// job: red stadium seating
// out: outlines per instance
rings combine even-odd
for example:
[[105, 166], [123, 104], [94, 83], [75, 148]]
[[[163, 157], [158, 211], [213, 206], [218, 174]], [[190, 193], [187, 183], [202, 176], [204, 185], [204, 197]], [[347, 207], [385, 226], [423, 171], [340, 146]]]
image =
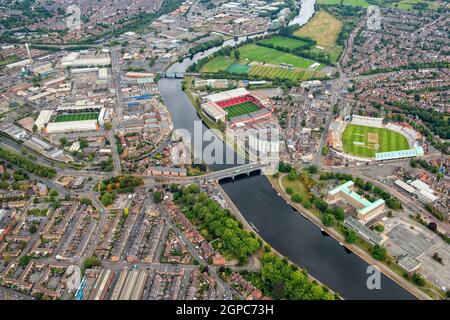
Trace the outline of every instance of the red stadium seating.
[[250, 95], [244, 95], [246, 96], [242, 96], [225, 100], [220, 101], [216, 103], [219, 107], [224, 108], [234, 105], [250, 101], [262, 108], [263, 107], [259, 101], [257, 99]]

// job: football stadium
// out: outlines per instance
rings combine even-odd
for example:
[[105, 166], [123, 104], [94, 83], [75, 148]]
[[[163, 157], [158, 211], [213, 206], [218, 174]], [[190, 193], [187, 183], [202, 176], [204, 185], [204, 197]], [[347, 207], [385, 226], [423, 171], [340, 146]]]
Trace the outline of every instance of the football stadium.
[[204, 114], [214, 121], [220, 121], [228, 123], [233, 128], [247, 125], [247, 124], [266, 121], [271, 115], [273, 110], [270, 103], [269, 99], [257, 94], [251, 93], [244, 88], [240, 88], [209, 95], [204, 98], [204, 102], [201, 107]]
[[35, 122], [38, 129], [48, 134], [87, 131], [99, 130], [99, 126], [103, 126], [106, 113], [106, 109], [101, 105], [81, 105], [79, 106], [59, 107], [55, 110], [42, 110]]
[[412, 128], [406, 124], [398, 124], [390, 123], [384, 124], [382, 118], [375, 118], [353, 115], [350, 122], [347, 121], [337, 120], [330, 125], [329, 141], [329, 145], [334, 149], [349, 157], [354, 158], [381, 160], [386, 160], [420, 156], [424, 153], [422, 147], [418, 146], [417, 141], [420, 135]]

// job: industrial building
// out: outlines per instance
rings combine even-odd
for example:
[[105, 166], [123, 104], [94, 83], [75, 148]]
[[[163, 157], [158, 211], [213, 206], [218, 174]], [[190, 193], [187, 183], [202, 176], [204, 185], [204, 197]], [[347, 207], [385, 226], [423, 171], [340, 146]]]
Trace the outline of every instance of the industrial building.
[[400, 180], [396, 180], [395, 183], [398, 186], [403, 190], [412, 195], [416, 195], [418, 200], [424, 204], [433, 202], [439, 199], [434, 193], [434, 190], [431, 189], [429, 185], [419, 180], [415, 180], [409, 183], [409, 184], [404, 182]]
[[385, 207], [385, 202], [383, 199], [379, 199], [373, 202], [371, 202], [364, 198], [354, 191], [354, 181], [348, 181], [343, 184], [329, 191], [327, 198], [330, 203], [336, 202], [340, 200], [344, 200], [357, 209], [357, 217], [361, 222], [366, 223], [384, 211]]
[[72, 52], [65, 56], [61, 60], [61, 67], [74, 67], [85, 66], [87, 67], [92, 66], [96, 67], [97, 66], [107, 66], [111, 64], [111, 59], [108, 55], [104, 54], [100, 56], [96, 55], [94, 56], [88, 55], [84, 55], [80, 56], [80, 52]]

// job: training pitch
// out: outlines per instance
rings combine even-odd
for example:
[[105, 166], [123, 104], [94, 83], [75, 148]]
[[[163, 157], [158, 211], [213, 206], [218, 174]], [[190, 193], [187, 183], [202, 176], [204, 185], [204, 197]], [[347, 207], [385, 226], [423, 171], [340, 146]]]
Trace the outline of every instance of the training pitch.
[[368, 158], [375, 157], [375, 153], [380, 152], [396, 151], [409, 149], [410, 147], [406, 138], [401, 134], [388, 129], [357, 125], [350, 124], [345, 129], [342, 135], [342, 140], [344, 152], [357, 156], [366, 157]]
[[224, 109], [227, 113], [227, 118], [230, 119], [241, 115], [250, 113], [259, 110], [260, 108], [255, 104], [252, 102], [248, 101], [238, 104], [234, 105], [224, 108]]
[[59, 115], [55, 118], [54, 122], [62, 122], [77, 121], [90, 120], [94, 120], [98, 119], [99, 113], [80, 113], [78, 114], [69, 114]]

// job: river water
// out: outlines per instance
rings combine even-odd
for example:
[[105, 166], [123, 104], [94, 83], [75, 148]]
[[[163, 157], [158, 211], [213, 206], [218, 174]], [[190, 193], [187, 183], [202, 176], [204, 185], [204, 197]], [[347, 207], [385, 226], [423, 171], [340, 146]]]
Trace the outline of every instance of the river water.
[[[279, 252], [301, 267], [306, 269], [309, 273], [320, 281], [339, 293], [346, 299], [415, 299], [412, 295], [397, 284], [385, 276], [381, 274], [381, 289], [368, 290], [366, 283], [369, 276], [366, 272], [369, 265], [355, 255], [347, 252], [344, 248], [331, 237], [323, 236], [319, 228], [300, 214], [292, 209], [275, 191], [265, 176], [255, 176], [248, 178], [221, 182], [222, 186], [248, 222], [252, 222], [258, 230], [261, 237]], [[158, 84], [161, 94], [172, 116], [175, 129], [187, 129], [192, 135], [194, 132], [194, 123], [201, 120], [182, 89], [181, 80], [175, 79], [161, 79]], [[167, 72], [184, 72], [189, 65], [219, 49], [215, 48], [195, 55], [192, 60], [188, 58], [171, 66]], [[315, 0], [304, 0], [304, 8], [294, 20], [298, 23], [306, 23], [314, 13], [314, 6]], [[230, 164], [216, 163], [208, 166], [214, 171], [234, 166], [234, 162]], [[223, 152], [232, 152], [235, 156], [235, 160], [243, 160], [228, 146], [223, 143]], [[223, 45], [234, 45], [246, 38], [241, 38], [236, 41], [232, 40], [226, 41]], [[202, 125], [202, 131], [207, 130], [206, 126]]]

